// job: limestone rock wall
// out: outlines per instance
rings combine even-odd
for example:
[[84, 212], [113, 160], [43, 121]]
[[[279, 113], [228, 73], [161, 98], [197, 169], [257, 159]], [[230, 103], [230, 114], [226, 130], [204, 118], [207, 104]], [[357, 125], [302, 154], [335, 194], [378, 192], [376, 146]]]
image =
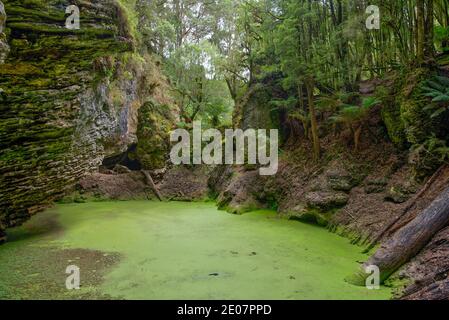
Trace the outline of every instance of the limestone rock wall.
[[[155, 66], [150, 63], [151, 57], [135, 53], [135, 43], [126, 11], [114, 0], [71, 1], [49, 0], [38, 1], [8, 0], [4, 5], [0, 4], [0, 49], [0, 77], [0, 241], [4, 239], [4, 229], [21, 223], [73, 186], [81, 177], [97, 169], [105, 156], [123, 152], [131, 144], [136, 142], [138, 111], [157, 86], [149, 82], [148, 69]], [[64, 28], [67, 16], [64, 9], [73, 3], [80, 7], [81, 29], [71, 30]], [[9, 18], [5, 26], [5, 11]]]
[[9, 51], [9, 47], [8, 44], [6, 40], [6, 36], [4, 32], [4, 30], [6, 22], [6, 18], [7, 18], [3, 3], [0, 0], [0, 64], [3, 63]]

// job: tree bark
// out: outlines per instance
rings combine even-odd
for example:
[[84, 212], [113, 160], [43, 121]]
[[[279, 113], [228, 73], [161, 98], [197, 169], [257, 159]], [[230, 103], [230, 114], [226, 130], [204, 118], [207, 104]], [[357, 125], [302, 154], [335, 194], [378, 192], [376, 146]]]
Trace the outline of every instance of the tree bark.
[[425, 18], [424, 20], [425, 9], [424, 0], [418, 0], [417, 3], [417, 30], [416, 28], [417, 34], [417, 59], [419, 64], [422, 64], [424, 61], [425, 36]]
[[434, 4], [433, 0], [427, 0], [426, 7], [425, 30], [425, 37], [424, 55], [426, 59], [434, 57], [434, 53], [435, 49], [434, 46]]
[[374, 265], [380, 268], [380, 279], [382, 283], [392, 274], [405, 263], [407, 262], [422, 250], [428, 243], [436, 233], [440, 231], [449, 224], [449, 187], [437, 197], [435, 201], [418, 216], [406, 226], [401, 229], [376, 252], [351, 279], [347, 279], [351, 282], [358, 285], [365, 285], [365, 281], [369, 274], [365, 273], [366, 267]]
[[411, 295], [401, 298], [401, 300], [437, 300], [435, 301], [442, 300], [449, 300], [449, 279], [433, 283], [419, 291]]
[[161, 194], [157, 188], [149, 172], [144, 170], [141, 170], [145, 177], [146, 177], [147, 183], [152, 189], [154, 193], [160, 201], [163, 201], [163, 198]]
[[313, 143], [314, 157], [315, 160], [319, 160], [321, 156], [321, 148], [318, 131], [318, 125], [316, 117], [316, 113], [313, 94], [314, 86], [314, 81], [312, 80], [308, 80], [306, 84], [308, 96], [308, 104], [311, 121], [311, 130]]

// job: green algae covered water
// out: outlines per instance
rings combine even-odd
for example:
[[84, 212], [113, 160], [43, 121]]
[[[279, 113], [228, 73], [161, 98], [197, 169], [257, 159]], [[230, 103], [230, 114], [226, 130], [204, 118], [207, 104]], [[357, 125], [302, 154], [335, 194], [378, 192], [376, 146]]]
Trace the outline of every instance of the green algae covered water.
[[[10, 230], [8, 243], [0, 247], [0, 299], [237, 299], [388, 299], [392, 295], [389, 289], [374, 290], [353, 286], [345, 282], [344, 278], [356, 270], [358, 262], [367, 258], [358, 247], [350, 245], [349, 241], [316, 226], [277, 218], [276, 213], [269, 211], [258, 211], [239, 216], [229, 214], [217, 210], [213, 203], [163, 203], [143, 201], [130, 201], [59, 205], [36, 216], [22, 227]], [[66, 269], [70, 264], [80, 267], [81, 289], [70, 291], [66, 289]]]

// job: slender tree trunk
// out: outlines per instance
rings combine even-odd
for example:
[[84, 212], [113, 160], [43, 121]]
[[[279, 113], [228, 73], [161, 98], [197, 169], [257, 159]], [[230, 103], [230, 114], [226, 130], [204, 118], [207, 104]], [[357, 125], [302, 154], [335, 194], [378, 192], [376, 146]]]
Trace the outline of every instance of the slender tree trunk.
[[435, 50], [434, 45], [434, 0], [427, 0], [426, 12], [425, 29], [425, 45], [424, 52], [425, 58], [432, 58], [434, 55]]
[[354, 147], [355, 151], [358, 151], [359, 149], [360, 142], [362, 130], [362, 126], [360, 126], [356, 128], [354, 132]]
[[163, 198], [161, 194], [157, 188], [152, 178], [150, 173], [148, 171], [142, 170], [142, 172], [146, 179], [147, 184], [151, 187], [154, 193], [160, 201], [163, 201]]
[[308, 102], [309, 112], [311, 120], [311, 131], [313, 143], [314, 159], [317, 160], [320, 158], [321, 154], [321, 149], [318, 131], [318, 125], [316, 117], [316, 113], [314, 100], [313, 93], [314, 87], [314, 83], [313, 79], [310, 79], [306, 81], [306, 82], [308, 97]]
[[424, 0], [417, 0], [417, 29], [416, 27], [417, 35], [417, 60], [419, 64], [422, 64], [424, 61], [425, 36], [425, 21], [424, 17], [425, 9]]

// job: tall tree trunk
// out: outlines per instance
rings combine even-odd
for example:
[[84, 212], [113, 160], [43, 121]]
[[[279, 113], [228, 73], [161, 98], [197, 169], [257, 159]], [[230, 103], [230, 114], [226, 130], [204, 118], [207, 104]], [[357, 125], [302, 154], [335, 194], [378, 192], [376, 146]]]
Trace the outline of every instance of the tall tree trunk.
[[313, 146], [314, 155], [314, 159], [317, 160], [320, 158], [321, 154], [321, 149], [318, 131], [318, 122], [317, 124], [315, 105], [313, 93], [315, 87], [313, 79], [308, 79], [306, 82], [307, 91], [308, 97], [308, 102], [309, 112], [311, 120], [311, 130]]
[[425, 21], [424, 17], [425, 11], [425, 0], [417, 0], [417, 29], [416, 27], [417, 35], [417, 60], [419, 64], [422, 64], [424, 61], [425, 36]]
[[425, 37], [426, 37], [425, 41], [424, 54], [425, 58], [433, 58], [435, 49], [434, 46], [434, 0], [427, 0], [426, 10], [425, 31]]
[[354, 147], [355, 151], [358, 151], [359, 149], [361, 137], [362, 131], [362, 127], [361, 125], [355, 129], [354, 132]]

